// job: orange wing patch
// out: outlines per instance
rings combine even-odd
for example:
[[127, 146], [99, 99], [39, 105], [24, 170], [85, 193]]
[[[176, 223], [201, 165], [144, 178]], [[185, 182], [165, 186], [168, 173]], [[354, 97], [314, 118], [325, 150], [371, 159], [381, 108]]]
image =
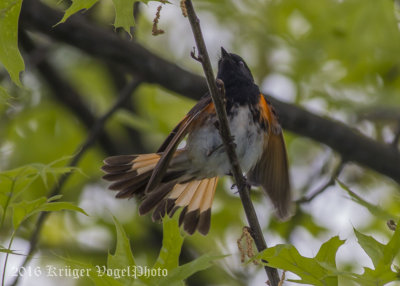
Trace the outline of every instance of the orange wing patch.
[[263, 95], [264, 94], [260, 94], [259, 106], [260, 106], [261, 119], [266, 120], [268, 124], [267, 125], [270, 132], [271, 130], [274, 134], [278, 134], [281, 133], [281, 128], [274, 111], [271, 105], [268, 104]]
[[210, 113], [215, 113], [215, 109], [213, 101], [212, 103], [211, 101], [205, 109], [205, 112]]

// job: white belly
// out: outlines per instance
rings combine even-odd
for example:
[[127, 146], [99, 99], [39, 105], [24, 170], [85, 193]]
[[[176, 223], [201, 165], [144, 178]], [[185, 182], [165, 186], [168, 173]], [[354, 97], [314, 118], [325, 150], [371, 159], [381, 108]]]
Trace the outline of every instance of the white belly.
[[[188, 139], [186, 148], [190, 173], [206, 177], [222, 176], [230, 173], [230, 163], [222, 145], [222, 141], [219, 132], [213, 122], [208, 122], [204, 127], [195, 132], [191, 133]], [[246, 173], [256, 164], [261, 156], [265, 138], [263, 133], [253, 120], [253, 116], [247, 107], [240, 106], [233, 118], [227, 118], [230, 123], [230, 129], [233, 136], [237, 154], [242, 171]]]

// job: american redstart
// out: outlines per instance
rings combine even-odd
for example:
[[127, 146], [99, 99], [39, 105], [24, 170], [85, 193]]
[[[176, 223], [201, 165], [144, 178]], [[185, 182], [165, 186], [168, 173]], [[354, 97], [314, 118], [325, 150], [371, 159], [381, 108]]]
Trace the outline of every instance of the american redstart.
[[[187, 114], [172, 131], [156, 153], [136, 155], [122, 155], [105, 158], [102, 170], [108, 173], [102, 178], [113, 182], [109, 188], [118, 191], [116, 198], [128, 198], [136, 195], [142, 199], [138, 212], [142, 215], [154, 210], [152, 220], [159, 220], [166, 214], [172, 216], [178, 208], [183, 208], [179, 220], [186, 232], [192, 234], [197, 230], [206, 236], [210, 228], [212, 202], [219, 176], [231, 175], [231, 167], [220, 136], [217, 115], [211, 98], [208, 92]], [[218, 63], [218, 73], [217, 78], [223, 81], [226, 95], [226, 109], [231, 132], [233, 137], [239, 162], [242, 169], [251, 185], [260, 185], [272, 201], [280, 218], [286, 218], [290, 213], [291, 196], [287, 154], [283, 134], [275, 111], [260, 92], [247, 65], [240, 56], [228, 52], [221, 46], [221, 57]], [[178, 145], [186, 137], [186, 146], [178, 150]]]

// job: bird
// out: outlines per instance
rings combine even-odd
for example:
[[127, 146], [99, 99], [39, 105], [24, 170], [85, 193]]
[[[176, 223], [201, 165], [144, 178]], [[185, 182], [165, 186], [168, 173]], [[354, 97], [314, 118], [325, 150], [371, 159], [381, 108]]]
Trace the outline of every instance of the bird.
[[[214, 104], [209, 93], [207, 92], [176, 126], [155, 153], [111, 156], [105, 159], [102, 169], [105, 173], [103, 179], [111, 181], [110, 190], [118, 191], [116, 198], [127, 198], [136, 197], [140, 199], [139, 214], [143, 215], [153, 211], [152, 217], [153, 221], [159, 221], [166, 215], [172, 217], [178, 209], [182, 209], [179, 216], [179, 224], [190, 236], [197, 231], [204, 235], [209, 233], [211, 222], [211, 210], [218, 179], [224, 176], [232, 176], [231, 167], [219, 131], [219, 124]], [[288, 158], [282, 130], [276, 111], [260, 91], [247, 64], [239, 55], [227, 51], [221, 46], [221, 55], [218, 61], [217, 79], [223, 82], [225, 93], [225, 104], [228, 122], [240, 166], [247, 178], [247, 183], [252, 186], [260, 186], [263, 191], [271, 200], [278, 218], [283, 219], [288, 218], [292, 212]], [[186, 144], [181, 147], [183, 140]]]

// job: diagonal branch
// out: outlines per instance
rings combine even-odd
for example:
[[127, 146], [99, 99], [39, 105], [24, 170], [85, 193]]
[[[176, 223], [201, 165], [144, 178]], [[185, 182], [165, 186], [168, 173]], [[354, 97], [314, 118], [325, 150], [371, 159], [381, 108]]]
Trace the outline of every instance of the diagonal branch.
[[297, 204], [309, 203], [313, 200], [318, 196], [324, 192], [331, 186], [335, 185], [336, 181], [338, 178], [344, 167], [346, 162], [345, 163], [342, 159], [334, 170], [329, 180], [324, 184], [307, 197], [305, 196], [301, 198], [296, 201]]
[[[41, 56], [40, 59], [34, 62], [35, 66], [52, 91], [52, 96], [59, 102], [66, 107], [81, 121], [89, 132], [97, 121], [97, 117], [92, 111], [82, 96], [62, 75], [46, 57]], [[101, 131], [98, 136], [98, 141], [105, 152], [110, 155], [118, 153], [138, 153], [139, 151], [144, 149], [139, 139], [138, 132], [130, 128], [126, 127], [131, 139], [128, 147], [121, 144], [117, 144], [109, 134], [104, 130]], [[32, 55], [43, 49], [34, 42], [25, 31], [19, 31], [19, 38], [20, 44], [25, 51], [31, 55], [30, 59], [32, 59]], [[126, 81], [120, 73], [118, 76], [121, 82], [122, 88], [126, 86]]]
[[[76, 47], [87, 53], [104, 61], [116, 64], [133, 74], [140, 75], [146, 82], [158, 84], [172, 91], [194, 99], [199, 99], [207, 90], [207, 85], [203, 78], [185, 70], [173, 63], [169, 62], [150, 52], [138, 43], [118, 38], [114, 33], [95, 26], [77, 15], [72, 16], [66, 23], [53, 27], [62, 18], [62, 13], [54, 10], [36, 0], [24, 0], [21, 11], [20, 22], [22, 28], [37, 31], [50, 37]], [[352, 161], [391, 178], [400, 183], [400, 152], [392, 147], [378, 142], [361, 134], [352, 128], [336, 121], [316, 115], [292, 104], [282, 102], [272, 97], [268, 97], [280, 115], [280, 122], [285, 129], [313, 139], [328, 146], [337, 152], [345, 161]]]
[[[256, 213], [249, 194], [250, 192], [249, 187], [243, 175], [237, 156], [229, 127], [224, 101], [224, 96], [223, 85], [222, 88], [222, 92], [220, 92], [216, 84], [215, 79], [208, 54], [200, 27], [199, 21], [192, 4], [191, 0], [186, 0], [185, 3], [187, 15], [190, 22], [196, 43], [200, 55], [196, 58], [201, 62], [206, 77], [209, 90], [211, 96], [215, 107], [219, 123], [219, 131], [228, 157], [231, 165], [231, 170], [238, 189], [239, 193], [246, 215], [249, 224], [251, 229], [251, 233], [257, 247], [260, 252], [266, 249], [267, 247]], [[265, 267], [269, 280], [272, 286], [277, 286], [280, 280], [276, 269], [268, 267]]]
[[[132, 80], [121, 92], [115, 104], [102, 116], [96, 121], [86, 139], [78, 149], [74, 156], [68, 164], [69, 167], [73, 167], [77, 165], [82, 157], [96, 141], [102, 132], [104, 126], [107, 121], [117, 110], [121, 108], [126, 101], [131, 95], [134, 90], [141, 84], [141, 80]], [[31, 236], [29, 250], [27, 255], [20, 267], [25, 267], [29, 263], [32, 258], [37, 246], [40, 233], [45, 221], [50, 213], [48, 212], [41, 212], [36, 223], [36, 227]], [[58, 181], [51, 190], [48, 195], [49, 198], [60, 194], [64, 185], [72, 173], [65, 173], [60, 177]], [[19, 276], [17, 276], [11, 285], [17, 285]]]
[[[64, 106], [71, 110], [74, 115], [78, 117], [83, 124], [88, 130], [92, 127], [96, 120], [95, 116], [79, 94], [71, 85], [67, 83], [46, 58], [42, 56], [39, 60], [37, 60], [33, 63], [39, 72], [46, 81], [48, 85], [53, 91], [52, 95]], [[39, 49], [25, 31], [20, 31], [19, 36], [19, 42], [24, 51], [32, 56], [27, 60], [33, 59], [33, 56]], [[103, 131], [99, 136], [99, 143], [106, 152], [111, 154], [116, 153], [116, 148], [110, 137]]]

